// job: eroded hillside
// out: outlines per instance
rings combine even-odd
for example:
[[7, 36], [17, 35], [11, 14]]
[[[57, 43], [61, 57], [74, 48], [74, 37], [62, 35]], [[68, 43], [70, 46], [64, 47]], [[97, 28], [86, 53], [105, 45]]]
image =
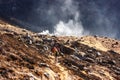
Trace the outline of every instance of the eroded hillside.
[[[0, 22], [0, 79], [3, 80], [119, 80], [120, 78], [120, 41], [108, 38], [105, 38], [96, 36], [76, 37], [67, 37], [69, 36], [63, 37], [58, 36], [60, 37], [46, 35], [42, 35], [37, 33], [34, 33], [30, 31], [16, 27], [13, 26], [5, 22], [1, 21]], [[56, 63], [55, 59], [55, 55], [51, 52], [51, 48], [52, 48], [54, 43], [56, 43], [59, 45], [60, 51], [64, 55], [58, 57], [58, 62]]]

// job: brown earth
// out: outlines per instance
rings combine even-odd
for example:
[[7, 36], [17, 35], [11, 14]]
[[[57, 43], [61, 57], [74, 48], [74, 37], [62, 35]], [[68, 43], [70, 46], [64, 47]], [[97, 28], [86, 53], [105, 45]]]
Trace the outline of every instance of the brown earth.
[[[0, 21], [0, 80], [120, 80], [120, 41], [113, 39], [105, 37], [92, 36], [78, 37], [69, 36], [59, 37], [55, 36], [43, 35], [36, 33], [23, 29], [11, 25], [1, 20]], [[52, 46], [56, 43], [59, 45], [60, 51], [60, 52], [64, 54], [58, 57], [58, 62], [56, 63], [54, 54], [51, 51]]]

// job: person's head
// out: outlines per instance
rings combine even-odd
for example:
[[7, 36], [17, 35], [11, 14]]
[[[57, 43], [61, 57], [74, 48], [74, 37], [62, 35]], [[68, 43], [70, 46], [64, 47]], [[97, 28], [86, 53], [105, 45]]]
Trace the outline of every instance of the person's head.
[[55, 43], [54, 46], [56, 47], [60, 47], [60, 44], [59, 43]]

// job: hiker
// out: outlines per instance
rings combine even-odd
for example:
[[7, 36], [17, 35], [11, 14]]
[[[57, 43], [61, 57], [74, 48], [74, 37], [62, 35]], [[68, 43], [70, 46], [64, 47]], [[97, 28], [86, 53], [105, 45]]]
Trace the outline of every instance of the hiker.
[[58, 57], [60, 54], [60, 50], [58, 46], [58, 44], [55, 44], [52, 48], [51, 50], [52, 52], [55, 56], [55, 62], [58, 62]]
[[51, 50], [52, 52], [55, 56], [55, 63], [58, 62], [59, 51], [57, 47], [54, 46]]

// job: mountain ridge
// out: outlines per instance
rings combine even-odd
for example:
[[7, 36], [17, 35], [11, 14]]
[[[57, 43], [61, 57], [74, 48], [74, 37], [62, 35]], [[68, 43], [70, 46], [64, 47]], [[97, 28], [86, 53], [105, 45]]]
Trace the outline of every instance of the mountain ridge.
[[[119, 63], [120, 59], [120, 51], [119, 53], [120, 47], [120, 41], [114, 39], [106, 38], [108, 37], [88, 36], [81, 37], [67, 36], [57, 36], [43, 35], [20, 28], [9, 24], [4, 21], [0, 20], [0, 71], [0, 79], [7, 80], [91, 80], [119, 80], [120, 78], [120, 67]], [[58, 57], [58, 61], [57, 64], [55, 60], [55, 56], [52, 52], [51, 49], [54, 43], [55, 41], [59, 45], [60, 51], [64, 55]]]

